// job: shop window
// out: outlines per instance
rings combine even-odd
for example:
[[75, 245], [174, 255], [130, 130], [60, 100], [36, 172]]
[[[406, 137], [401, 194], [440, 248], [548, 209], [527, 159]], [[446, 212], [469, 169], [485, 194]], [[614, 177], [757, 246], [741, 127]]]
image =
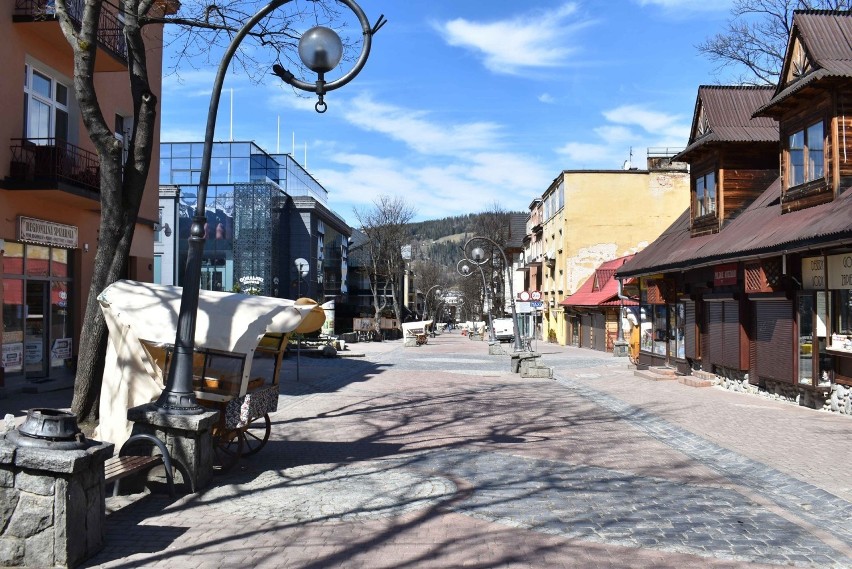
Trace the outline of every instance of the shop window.
[[684, 339], [685, 321], [685, 305], [682, 303], [670, 304], [669, 311], [669, 329], [670, 333], [669, 340], [669, 354], [679, 359], [685, 359], [685, 343]]
[[667, 331], [667, 305], [646, 305], [641, 307], [640, 312], [640, 348], [643, 351], [665, 356], [666, 354], [668, 336]]
[[53, 277], [69, 277], [69, 249], [51, 248], [51, 259], [50, 272]]
[[1, 272], [7, 275], [22, 275], [24, 271], [23, 268], [24, 246], [22, 243], [18, 243], [6, 241], [4, 253], [0, 258], [2, 262]]
[[830, 347], [834, 350], [852, 353], [852, 291], [848, 290], [836, 290], [832, 292], [834, 299], [833, 307], [834, 314]]
[[813, 293], [800, 294], [798, 300], [798, 324], [799, 328], [798, 347], [799, 360], [798, 379], [799, 383], [810, 385], [817, 383], [828, 383], [831, 366], [831, 359], [827, 352], [828, 293], [824, 291]]
[[23, 371], [24, 351], [24, 326], [26, 313], [24, 299], [24, 288], [22, 279], [7, 278], [2, 279], [3, 294], [2, 315], [3, 320], [2, 337], [2, 363], [7, 375]]
[[28, 245], [26, 249], [26, 275], [32, 277], [47, 277], [49, 273], [50, 247]]

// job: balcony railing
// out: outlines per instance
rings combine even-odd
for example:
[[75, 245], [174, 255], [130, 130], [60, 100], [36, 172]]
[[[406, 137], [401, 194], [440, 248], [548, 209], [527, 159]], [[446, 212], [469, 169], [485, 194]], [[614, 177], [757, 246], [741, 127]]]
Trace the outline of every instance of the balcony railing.
[[[118, 8], [105, 2], [100, 14], [98, 29], [98, 41], [101, 47], [126, 64], [128, 59], [126, 43], [123, 32], [123, 24], [119, 17]], [[56, 19], [55, 0], [15, 0], [15, 21], [47, 21]], [[68, 0], [68, 13], [69, 17], [78, 29], [81, 23], [84, 4], [84, 0]]]
[[13, 182], [28, 184], [54, 184], [61, 181], [99, 192], [100, 188], [100, 162], [97, 154], [80, 148], [60, 139], [50, 138], [40, 139], [12, 139], [11, 151], [12, 155], [9, 179]]

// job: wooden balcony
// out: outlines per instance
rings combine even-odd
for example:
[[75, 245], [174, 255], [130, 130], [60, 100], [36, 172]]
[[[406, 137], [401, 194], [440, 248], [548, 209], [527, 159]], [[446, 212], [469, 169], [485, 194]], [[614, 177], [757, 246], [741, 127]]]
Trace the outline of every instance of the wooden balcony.
[[[108, 3], [104, 3], [100, 16], [98, 31], [98, 45], [109, 58], [97, 57], [97, 71], [119, 71], [127, 68], [128, 64], [127, 48], [123, 32], [123, 25], [118, 15], [117, 8]], [[36, 29], [39, 37], [60, 49], [70, 49], [59, 28], [55, 8], [55, 0], [15, 0], [14, 22], [31, 25], [39, 25]], [[84, 0], [68, 0], [69, 17], [78, 28], [82, 18]]]
[[3, 185], [9, 189], [27, 190], [38, 189], [56, 189], [92, 199], [98, 200], [100, 193], [100, 163], [97, 154], [80, 148], [60, 139], [46, 138], [44, 139], [12, 139], [11, 150], [12, 155], [8, 177]]

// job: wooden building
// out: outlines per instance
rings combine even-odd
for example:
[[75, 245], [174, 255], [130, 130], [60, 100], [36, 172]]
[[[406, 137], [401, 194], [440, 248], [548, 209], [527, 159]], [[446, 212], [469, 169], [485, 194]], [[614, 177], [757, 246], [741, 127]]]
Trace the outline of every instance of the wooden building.
[[698, 370], [751, 383], [807, 405], [852, 412], [852, 405], [837, 403], [838, 385], [852, 385], [852, 186], [852, 137], [848, 137], [847, 100], [852, 93], [852, 15], [843, 11], [796, 11], [781, 78], [775, 88], [700, 87], [688, 148], [678, 158], [691, 164], [691, 207], [657, 240], [617, 271], [618, 278], [639, 277], [644, 324], [650, 332], [639, 356], [644, 363], [677, 367], [683, 374]]

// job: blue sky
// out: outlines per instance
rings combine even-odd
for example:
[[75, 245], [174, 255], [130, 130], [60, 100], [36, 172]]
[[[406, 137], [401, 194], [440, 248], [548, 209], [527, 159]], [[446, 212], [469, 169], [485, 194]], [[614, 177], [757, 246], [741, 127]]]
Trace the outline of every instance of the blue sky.
[[[228, 76], [216, 130], [216, 140], [244, 140], [252, 140], [269, 151], [291, 152], [329, 192], [329, 206], [351, 224], [356, 222], [353, 209], [369, 208], [377, 195], [401, 195], [416, 211], [418, 221], [487, 210], [496, 203], [506, 210], [526, 210], [531, 200], [541, 195], [563, 169], [620, 169], [633, 148], [633, 163], [643, 168], [648, 147], [682, 147], [686, 145], [698, 86], [726, 80], [716, 75], [713, 64], [697, 52], [694, 45], [721, 30], [729, 14], [730, 0], [525, 0], [359, 0], [372, 23], [383, 13], [389, 23], [375, 35], [370, 58], [362, 72], [348, 85], [327, 95], [328, 111], [320, 116], [313, 109], [315, 100], [301, 97], [275, 77], [258, 85], [239, 75]], [[162, 141], [202, 141], [214, 69], [185, 70], [164, 80], [162, 102]]]

